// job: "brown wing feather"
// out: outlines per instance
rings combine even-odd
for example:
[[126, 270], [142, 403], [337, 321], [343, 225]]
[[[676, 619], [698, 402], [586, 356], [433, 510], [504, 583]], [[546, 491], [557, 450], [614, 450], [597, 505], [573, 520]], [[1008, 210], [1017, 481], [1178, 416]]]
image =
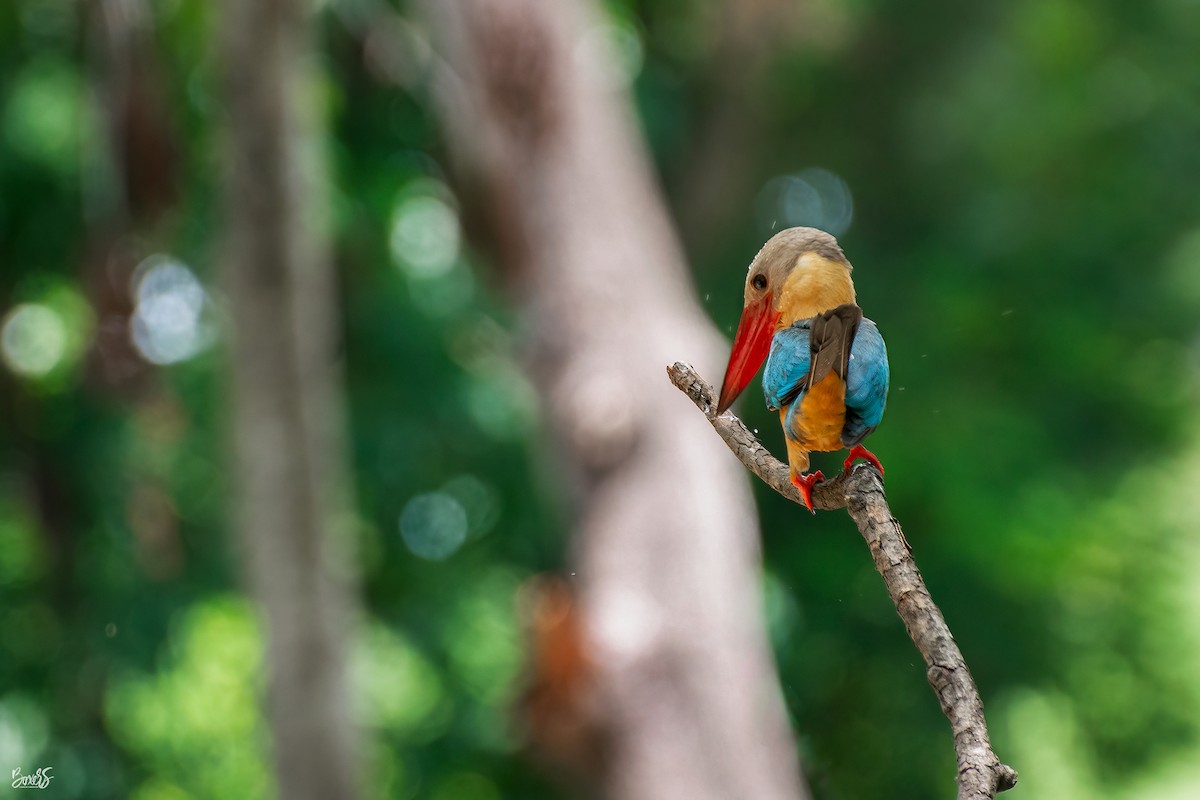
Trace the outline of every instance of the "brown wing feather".
[[856, 304], [843, 304], [813, 317], [810, 334], [811, 365], [807, 378], [806, 389], [814, 386], [832, 370], [844, 381], [846, 376], [852, 343], [862, 318], [862, 310]]

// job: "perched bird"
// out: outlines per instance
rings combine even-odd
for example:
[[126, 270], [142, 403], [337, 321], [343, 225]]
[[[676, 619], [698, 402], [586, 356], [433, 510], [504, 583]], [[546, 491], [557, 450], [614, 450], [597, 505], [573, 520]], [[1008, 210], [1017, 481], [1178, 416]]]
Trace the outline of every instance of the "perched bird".
[[813, 228], [795, 227], [773, 235], [751, 262], [745, 285], [743, 309], [718, 402], [718, 414], [728, 408], [766, 361], [762, 384], [768, 410], [778, 410], [786, 441], [791, 478], [812, 513], [812, 487], [824, 478], [820, 470], [807, 475], [810, 452], [825, 452], [851, 448], [843, 469], [861, 456], [883, 471], [878, 459], [860, 443], [880, 424], [886, 403], [889, 373], [885, 344], [875, 324], [861, 315], [851, 277], [852, 267], [833, 236]]

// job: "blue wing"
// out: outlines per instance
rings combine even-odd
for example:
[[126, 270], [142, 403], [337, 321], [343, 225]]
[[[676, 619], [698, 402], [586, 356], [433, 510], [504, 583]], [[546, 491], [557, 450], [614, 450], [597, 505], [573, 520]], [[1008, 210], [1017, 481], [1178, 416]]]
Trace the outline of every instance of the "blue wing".
[[775, 333], [766, 362], [762, 382], [766, 404], [769, 410], [776, 410], [793, 402], [802, 391], [802, 383], [810, 368], [811, 355], [809, 321], [805, 320]]
[[885, 410], [889, 379], [889, 369], [885, 344], [875, 324], [871, 320], [863, 318], [852, 345], [847, 377], [846, 398], [846, 417], [841, 437], [844, 445], [851, 447], [862, 442], [880, 423]]

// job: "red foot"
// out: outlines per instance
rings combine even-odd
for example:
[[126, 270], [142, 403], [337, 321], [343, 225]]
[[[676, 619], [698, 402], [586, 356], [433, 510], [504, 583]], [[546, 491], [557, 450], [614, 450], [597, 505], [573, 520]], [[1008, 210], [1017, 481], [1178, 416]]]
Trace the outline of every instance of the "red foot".
[[884, 474], [884, 469], [876, 456], [861, 445], [856, 445], [850, 450], [848, 455], [844, 462], [844, 471], [848, 471], [854, 461], [858, 458], [863, 458], [877, 468], [881, 475]]
[[824, 480], [822, 471], [818, 470], [809, 474], [803, 474], [799, 476], [792, 476], [791, 481], [799, 490], [805, 505], [815, 516], [815, 510], [812, 503], [811, 493], [814, 485]]

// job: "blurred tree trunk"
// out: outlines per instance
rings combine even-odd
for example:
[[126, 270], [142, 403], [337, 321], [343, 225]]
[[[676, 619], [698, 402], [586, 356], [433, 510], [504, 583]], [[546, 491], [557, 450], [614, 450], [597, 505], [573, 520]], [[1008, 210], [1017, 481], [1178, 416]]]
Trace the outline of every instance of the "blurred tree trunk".
[[238, 491], [237, 522], [246, 559], [250, 591], [266, 621], [267, 714], [272, 735], [279, 796], [294, 800], [356, 797], [356, 741], [349, 710], [345, 652], [351, 602], [349, 573], [335, 530], [347, 488], [341, 433], [340, 373], [336, 365], [336, 289], [323, 228], [324, 175], [320, 175], [313, 109], [303, 105], [313, 94], [309, 68], [309, 4], [301, 0], [225, 0], [219, 13], [227, 121], [225, 145], [225, 285], [232, 313], [232, 416], [236, 465], [233, 482]]
[[425, 7], [446, 64], [435, 68], [435, 81], [465, 203], [476, 202], [502, 266], [528, 301], [533, 336], [531, 365], [573, 483], [582, 624], [592, 676], [589, 726], [604, 733], [605, 746], [575, 755], [587, 765], [587, 779], [609, 798], [770, 799], [805, 797], [760, 613], [758, 540], [755, 510], [743, 471], [666, 379], [665, 366], [679, 357], [694, 360], [706, 374], [718, 374], [726, 346], [697, 306], [682, 254], [664, 210], [598, 10], [585, 0], [427, 0]]

